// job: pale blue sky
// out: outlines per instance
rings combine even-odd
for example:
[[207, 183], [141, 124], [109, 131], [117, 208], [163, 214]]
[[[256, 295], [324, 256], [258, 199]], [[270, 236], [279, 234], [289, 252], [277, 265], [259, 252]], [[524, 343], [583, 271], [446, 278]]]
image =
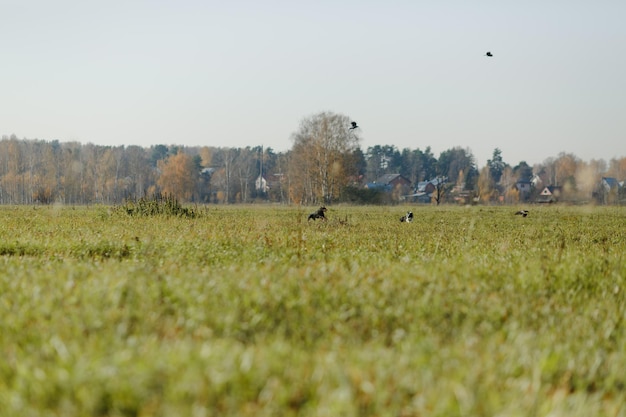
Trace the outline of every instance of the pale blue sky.
[[[266, 146], [281, 151], [291, 148], [290, 134], [296, 132], [302, 119], [324, 110], [344, 114], [360, 123], [363, 150], [375, 144], [424, 149], [430, 145], [435, 155], [457, 145], [471, 150], [482, 167], [495, 147], [501, 148], [504, 161], [513, 164], [525, 159], [530, 165], [568, 151], [585, 160], [626, 156], [626, 0], [614, 0], [372, 1], [174, 1], [0, 0], [0, 135], [16, 134], [20, 138], [148, 146], [158, 144], [225, 146]], [[492, 50], [493, 58], [483, 56]]]

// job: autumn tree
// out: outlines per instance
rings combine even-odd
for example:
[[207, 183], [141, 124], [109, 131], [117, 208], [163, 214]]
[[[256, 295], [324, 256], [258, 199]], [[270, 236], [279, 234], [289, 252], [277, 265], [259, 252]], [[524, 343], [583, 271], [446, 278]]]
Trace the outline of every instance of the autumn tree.
[[557, 181], [563, 188], [563, 193], [569, 196], [574, 195], [577, 189], [576, 178], [576, 173], [580, 160], [572, 154], [564, 153], [560, 153], [555, 161]]
[[605, 168], [603, 171], [606, 171], [606, 176], [614, 177], [620, 181], [626, 179], [626, 156], [618, 159], [614, 158], [610, 160], [608, 169]]
[[176, 155], [170, 156], [163, 160], [158, 160], [157, 163], [158, 168], [161, 172], [159, 177], [157, 183], [163, 193], [170, 195], [177, 199], [184, 201], [190, 201], [193, 199], [199, 174], [198, 168], [194, 162], [194, 158], [180, 150]]
[[601, 181], [601, 178], [606, 171], [606, 165], [604, 161], [596, 160], [592, 160], [587, 163], [580, 161], [578, 164], [575, 174], [575, 183], [577, 188], [577, 192], [575, 198], [581, 201], [586, 201], [590, 199], [593, 193], [597, 188]]
[[316, 200], [314, 193], [312, 170], [312, 164], [311, 159], [307, 157], [307, 150], [304, 144], [297, 143], [293, 145], [293, 149], [286, 154], [287, 176], [287, 185], [286, 183], [288, 197], [290, 201], [300, 204], [305, 204], [314, 203]]
[[500, 178], [499, 184], [500, 190], [503, 196], [505, 204], [510, 204], [519, 202], [519, 193], [515, 185], [517, 180], [515, 175], [511, 166], [507, 165], [504, 169]]
[[350, 119], [346, 116], [329, 112], [323, 112], [304, 119], [301, 123], [299, 131], [292, 137], [293, 145], [289, 171], [292, 176], [291, 181], [296, 181], [300, 184], [294, 184], [294, 190], [298, 192], [293, 196], [304, 203], [329, 203], [339, 197], [340, 192], [356, 169], [353, 165], [352, 152], [358, 147], [359, 139], [355, 131], [350, 129]]
[[211, 149], [211, 148], [205, 146], [200, 148], [199, 153], [199, 154], [201, 158], [201, 163], [203, 167], [208, 167], [211, 165], [213, 153]]
[[479, 198], [481, 202], [489, 202], [493, 199], [497, 192], [495, 186], [495, 182], [492, 176], [492, 171], [489, 164], [481, 169], [480, 174], [478, 180], [478, 190]]
[[520, 194], [519, 190], [515, 187], [510, 187], [505, 190], [504, 199], [505, 203], [510, 204], [514, 204], [519, 202], [521, 197]]

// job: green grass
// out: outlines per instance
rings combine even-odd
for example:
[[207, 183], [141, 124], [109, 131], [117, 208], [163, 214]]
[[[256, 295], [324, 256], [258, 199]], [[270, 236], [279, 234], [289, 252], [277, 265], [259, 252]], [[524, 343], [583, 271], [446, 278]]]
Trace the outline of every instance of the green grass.
[[[199, 209], [194, 219], [168, 216], [129, 216], [109, 208], [0, 207], [0, 415], [25, 416], [626, 416], [626, 258], [626, 208], [532, 206], [529, 217], [514, 216], [515, 207], [329, 207], [328, 221], [305, 221], [312, 208], [261, 206], [211, 207]], [[412, 224], [400, 223], [398, 218], [410, 208], [417, 216]]]

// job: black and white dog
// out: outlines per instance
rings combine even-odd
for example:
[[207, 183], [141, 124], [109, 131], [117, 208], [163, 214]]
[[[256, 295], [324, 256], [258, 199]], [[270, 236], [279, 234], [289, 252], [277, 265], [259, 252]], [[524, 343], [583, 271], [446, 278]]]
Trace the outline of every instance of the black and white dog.
[[410, 210], [406, 215], [402, 216], [400, 219], [401, 222], [412, 222], [413, 218], [413, 214]]
[[319, 219], [326, 220], [325, 213], [327, 210], [325, 206], [321, 206], [316, 212], [312, 213], [308, 216], [308, 221], [313, 220]]
[[526, 217], [529, 213], [529, 211], [527, 210], [520, 210], [516, 212], [515, 215], [521, 215], [522, 217]]

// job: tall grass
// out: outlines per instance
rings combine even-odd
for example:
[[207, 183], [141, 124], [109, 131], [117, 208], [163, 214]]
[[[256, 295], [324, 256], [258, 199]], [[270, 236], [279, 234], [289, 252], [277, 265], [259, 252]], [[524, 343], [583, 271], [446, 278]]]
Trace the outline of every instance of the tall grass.
[[108, 208], [0, 208], [0, 414], [14, 416], [163, 416], [180, 415], [297, 416], [622, 416], [626, 415], [626, 336], [623, 322], [626, 315], [625, 209], [620, 208], [532, 207], [528, 218], [517, 217], [509, 207], [410, 207], [416, 217], [412, 224], [398, 222], [409, 207], [330, 207], [327, 221], [306, 221], [310, 208], [246, 206], [207, 208], [194, 218], [163, 216], [129, 216]]

